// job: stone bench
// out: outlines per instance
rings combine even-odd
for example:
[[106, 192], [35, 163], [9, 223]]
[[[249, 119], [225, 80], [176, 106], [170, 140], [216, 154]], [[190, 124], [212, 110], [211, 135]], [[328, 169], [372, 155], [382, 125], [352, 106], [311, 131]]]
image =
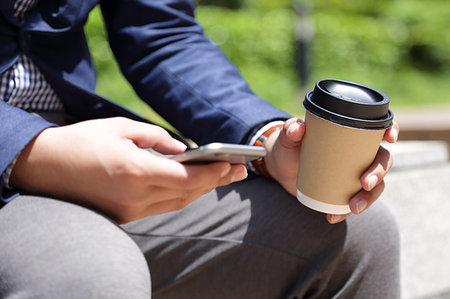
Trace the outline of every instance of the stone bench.
[[402, 270], [402, 284], [403, 298], [407, 299], [426, 298], [450, 299], [450, 174], [449, 151], [446, 141], [401, 141], [393, 145], [384, 145], [390, 150], [394, 157], [394, 166], [386, 178], [386, 189], [380, 199], [390, 207], [398, 220], [401, 234]]

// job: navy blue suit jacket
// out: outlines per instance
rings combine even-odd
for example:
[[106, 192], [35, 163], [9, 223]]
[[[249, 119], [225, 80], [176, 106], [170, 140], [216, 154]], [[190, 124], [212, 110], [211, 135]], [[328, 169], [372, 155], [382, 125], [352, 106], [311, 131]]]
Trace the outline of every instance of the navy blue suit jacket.
[[[144, 120], [139, 116], [105, 98], [95, 94], [95, 71], [85, 38], [83, 28], [89, 13], [95, 5], [100, 4], [108, 32], [111, 47], [123, 73], [140, 97], [183, 134], [199, 144], [215, 141], [238, 143], [257, 125], [275, 119], [284, 119], [290, 116], [253, 94], [236, 69], [215, 45], [203, 33], [201, 26], [195, 21], [194, 14], [195, 4], [193, 0], [40, 0], [36, 8], [29, 12], [21, 24], [13, 18], [13, 0], [1, 0], [0, 5], [0, 74], [15, 63], [21, 51], [31, 57], [63, 102], [67, 112], [81, 120], [114, 116], [123, 116], [139, 120]], [[0, 172], [1, 174], [21, 150], [40, 132], [52, 124], [19, 109], [11, 107], [0, 99]], [[11, 198], [0, 185], [1, 200], [6, 201]]]

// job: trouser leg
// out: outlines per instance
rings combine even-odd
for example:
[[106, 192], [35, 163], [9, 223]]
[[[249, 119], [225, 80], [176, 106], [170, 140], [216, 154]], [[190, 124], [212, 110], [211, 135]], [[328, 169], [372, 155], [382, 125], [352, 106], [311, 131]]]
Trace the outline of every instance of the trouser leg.
[[0, 298], [7, 298], [120, 298], [150, 298], [150, 278], [148, 268], [142, 253], [134, 242], [121, 228], [104, 217], [88, 209], [72, 204], [47, 198], [32, 196], [19, 196], [0, 210]]
[[361, 216], [352, 216], [343, 223], [331, 225], [326, 222], [325, 215], [304, 207], [275, 183], [259, 177], [254, 177], [242, 182], [219, 188], [196, 201], [181, 211], [149, 217], [124, 226], [144, 252], [151, 271], [154, 298], [307, 298], [399, 298], [399, 262], [398, 233], [396, 222], [382, 204], [376, 204]]
[[[144, 252], [151, 269], [155, 298], [379, 298], [397, 298], [399, 293], [398, 254], [398, 234], [396, 224], [383, 205], [377, 204], [360, 216], [353, 216], [339, 225], [328, 225], [323, 215], [305, 208], [274, 183], [261, 178], [253, 178], [245, 182], [217, 189], [181, 211], [147, 218], [123, 226], [128, 230]], [[124, 232], [105, 218], [87, 209], [59, 201], [37, 197], [20, 197], [0, 210], [0, 294], [6, 298], [10, 296], [40, 298], [150, 298], [150, 278], [142, 254]]]

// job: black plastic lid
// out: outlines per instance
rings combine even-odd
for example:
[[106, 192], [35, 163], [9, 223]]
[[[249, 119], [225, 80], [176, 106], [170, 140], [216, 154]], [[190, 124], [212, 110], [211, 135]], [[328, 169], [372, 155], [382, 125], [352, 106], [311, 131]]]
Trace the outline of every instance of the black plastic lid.
[[392, 126], [393, 114], [389, 109], [389, 99], [386, 95], [379, 91], [370, 87], [357, 83], [349, 81], [337, 79], [322, 79], [317, 82], [313, 91], [309, 91], [306, 95], [303, 103], [305, 108], [310, 112], [322, 118], [341, 125], [363, 129], [386, 129]]

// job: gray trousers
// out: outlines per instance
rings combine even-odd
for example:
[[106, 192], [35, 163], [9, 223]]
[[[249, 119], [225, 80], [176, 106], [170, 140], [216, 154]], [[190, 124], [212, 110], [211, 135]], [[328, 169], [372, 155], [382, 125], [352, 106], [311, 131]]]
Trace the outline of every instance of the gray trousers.
[[331, 225], [326, 222], [325, 215], [304, 207], [278, 185], [261, 177], [252, 176], [245, 181], [216, 189], [180, 211], [149, 217], [121, 226], [117, 225], [103, 216], [86, 208], [54, 199], [34, 196], [21, 196], [0, 209], [0, 298], [126, 298], [246, 298], [399, 298], [399, 236], [396, 222], [382, 203], [377, 203], [360, 216], [352, 216], [340, 224]]

